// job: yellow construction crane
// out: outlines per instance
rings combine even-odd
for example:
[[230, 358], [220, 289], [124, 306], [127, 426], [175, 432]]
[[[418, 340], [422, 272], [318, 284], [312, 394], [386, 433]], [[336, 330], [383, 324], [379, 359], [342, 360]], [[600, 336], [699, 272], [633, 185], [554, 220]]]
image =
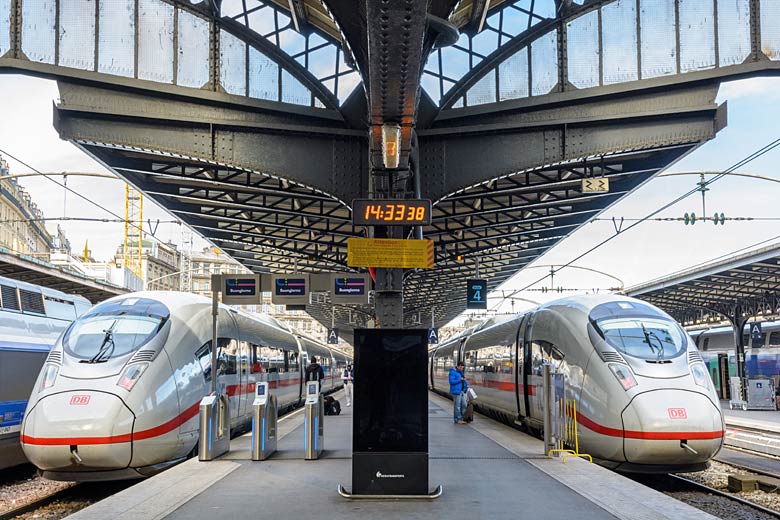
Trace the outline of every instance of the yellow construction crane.
[[143, 194], [126, 183], [125, 208], [125, 221], [123, 259], [124, 266], [134, 273], [143, 280], [142, 262], [143, 244]]

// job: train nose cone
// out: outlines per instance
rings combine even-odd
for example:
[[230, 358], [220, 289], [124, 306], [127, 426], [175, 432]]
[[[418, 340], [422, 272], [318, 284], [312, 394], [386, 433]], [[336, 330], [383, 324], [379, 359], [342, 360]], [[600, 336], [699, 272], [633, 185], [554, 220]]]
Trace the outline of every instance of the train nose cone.
[[627, 462], [639, 464], [670, 465], [702, 464], [714, 456], [720, 449], [724, 433], [721, 412], [705, 395], [690, 391], [668, 389], [652, 391], [637, 395], [622, 415], [625, 432], [624, 441], [624, 451]]
[[43, 398], [27, 413], [22, 433], [22, 447], [29, 460], [38, 468], [45, 471], [82, 471], [126, 468], [130, 464], [132, 452], [132, 430], [135, 416], [117, 396], [108, 393], [91, 391], [57, 393]]

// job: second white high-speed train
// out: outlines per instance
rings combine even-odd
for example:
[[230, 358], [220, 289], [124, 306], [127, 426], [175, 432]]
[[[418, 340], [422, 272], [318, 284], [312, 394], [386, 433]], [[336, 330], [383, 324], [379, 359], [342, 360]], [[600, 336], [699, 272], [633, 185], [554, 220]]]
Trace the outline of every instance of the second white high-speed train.
[[[92, 308], [69, 327], [51, 351], [36, 382], [22, 426], [21, 441], [26, 456], [48, 478], [60, 480], [108, 480], [149, 476], [181, 460], [196, 451], [200, 399], [211, 391], [212, 300], [187, 293], [165, 292], [143, 292], [112, 298]], [[325, 371], [323, 393], [335, 388], [348, 356], [288, 329], [272, 318], [242, 312], [220, 305], [218, 324], [218, 384], [229, 397], [231, 428], [237, 430], [249, 428], [255, 383], [268, 380], [282, 410], [301, 404], [304, 369], [314, 355]]]
[[448, 373], [459, 359], [465, 362], [467, 379], [478, 395], [477, 406], [481, 411], [538, 432], [543, 428], [542, 367], [546, 362], [565, 375], [565, 399], [576, 401], [580, 452], [588, 453], [604, 465], [626, 472], [645, 472], [694, 471], [703, 469], [722, 446], [725, 427], [717, 396], [710, 377], [694, 342], [671, 317], [652, 305], [625, 296], [574, 296], [552, 302], [500, 323], [491, 319], [430, 351], [430, 374], [432, 387], [443, 394], [449, 392]]

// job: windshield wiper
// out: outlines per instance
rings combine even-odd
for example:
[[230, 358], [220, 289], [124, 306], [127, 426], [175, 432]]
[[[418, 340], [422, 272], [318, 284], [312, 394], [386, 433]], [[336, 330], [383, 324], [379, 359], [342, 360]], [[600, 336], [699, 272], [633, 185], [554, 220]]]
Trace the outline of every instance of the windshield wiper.
[[[103, 341], [96, 354], [87, 362], [92, 364], [96, 363], [105, 362], [109, 359], [114, 350], [115, 346], [113, 338], [113, 330], [119, 320], [114, 320], [110, 327], [104, 330], [105, 335]], [[104, 360], [103, 358], [107, 354]]]
[[642, 329], [645, 339], [646, 342], [650, 348], [652, 352], [656, 353], [656, 347], [653, 346], [651, 341], [650, 338], [650, 334], [647, 330], [643, 323], [639, 322]]

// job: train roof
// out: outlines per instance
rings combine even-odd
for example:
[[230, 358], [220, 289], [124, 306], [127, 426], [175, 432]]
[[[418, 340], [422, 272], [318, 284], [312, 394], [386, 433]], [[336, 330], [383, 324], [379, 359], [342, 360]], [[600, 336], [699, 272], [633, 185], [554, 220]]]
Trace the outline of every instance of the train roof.
[[35, 292], [39, 292], [48, 297], [74, 302], [78, 301], [91, 306], [91, 302], [87, 299], [80, 295], [66, 293], [61, 291], [14, 279], [0, 276], [0, 284], [23, 289]]

